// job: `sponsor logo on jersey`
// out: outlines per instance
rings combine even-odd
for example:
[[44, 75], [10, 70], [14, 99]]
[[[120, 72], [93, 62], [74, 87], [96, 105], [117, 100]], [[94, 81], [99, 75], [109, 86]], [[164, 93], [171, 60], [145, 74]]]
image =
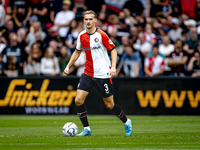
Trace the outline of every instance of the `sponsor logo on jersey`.
[[89, 48], [83, 47], [85, 51], [88, 50], [94, 50], [102, 48], [99, 46], [97, 47], [91, 47]]
[[113, 43], [109, 38], [109, 44], [113, 44]]

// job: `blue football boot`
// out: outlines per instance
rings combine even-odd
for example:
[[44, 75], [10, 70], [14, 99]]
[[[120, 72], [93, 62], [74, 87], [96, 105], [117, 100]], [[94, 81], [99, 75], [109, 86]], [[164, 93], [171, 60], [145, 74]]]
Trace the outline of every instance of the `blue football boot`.
[[124, 124], [126, 136], [131, 136], [132, 132], [132, 122], [129, 118], [128, 121], [129, 119], [129, 124], [127, 125]]
[[76, 135], [77, 136], [90, 136], [92, 134], [91, 130], [89, 130], [85, 128], [86, 129], [83, 129], [81, 133]]

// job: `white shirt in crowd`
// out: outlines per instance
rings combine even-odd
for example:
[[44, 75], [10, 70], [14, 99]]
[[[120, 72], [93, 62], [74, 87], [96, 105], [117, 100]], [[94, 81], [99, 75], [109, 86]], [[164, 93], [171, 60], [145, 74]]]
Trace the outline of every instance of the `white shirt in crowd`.
[[142, 44], [138, 43], [136, 43], [133, 45], [134, 49], [138, 50], [142, 52], [143, 51], [147, 51], [148, 52], [148, 56], [152, 51], [152, 45], [148, 42], [146, 42]]
[[181, 39], [182, 35], [182, 28], [178, 28], [177, 30], [171, 29], [168, 33], [169, 38], [174, 42], [178, 39]]
[[160, 44], [159, 49], [159, 53], [160, 53], [166, 56], [167, 55], [168, 55], [172, 52], [174, 51], [174, 45], [172, 44], [168, 44], [166, 47], [164, 44]]
[[41, 60], [41, 73], [44, 75], [50, 75], [54, 70], [58, 75], [60, 73], [59, 62], [58, 63], [58, 58], [56, 57], [53, 58], [55, 62], [55, 67], [53, 67], [53, 60], [51, 58], [47, 58], [43, 57]]
[[[66, 24], [66, 23], [71, 21], [75, 18], [75, 14], [74, 12], [69, 10], [70, 11], [61, 11], [56, 14], [54, 23], [61, 24]], [[64, 26], [66, 27], [61, 27], [58, 29], [58, 33], [60, 36], [61, 37], [65, 37], [69, 29], [69, 26]]]

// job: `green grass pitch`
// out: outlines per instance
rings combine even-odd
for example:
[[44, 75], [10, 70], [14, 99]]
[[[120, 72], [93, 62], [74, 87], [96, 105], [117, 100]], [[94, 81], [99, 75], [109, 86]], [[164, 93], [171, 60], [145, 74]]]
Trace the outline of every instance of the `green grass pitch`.
[[49, 115], [45, 116], [41, 115], [36, 116], [32, 115], [0, 115], [0, 150], [28, 150], [32, 149], [41, 150], [47, 149], [50, 150], [73, 149], [94, 149], [98, 150], [107, 149], [113, 150], [128, 149], [137, 149], [141, 150], [146, 149], [146, 150], [153, 149], [200, 149], [200, 116], [127, 116], [133, 121], [133, 134], [129, 137], [125, 137], [125, 133], [123, 124], [117, 117], [110, 115], [101, 116], [99, 115], [89, 115], [88, 117], [90, 125], [92, 131], [92, 135], [88, 137], [65, 137], [62, 132], [62, 128], [65, 123], [70, 122], [76, 123], [80, 132], [83, 128], [79, 120], [78, 116], [72, 115], [59, 116], [55, 115]]

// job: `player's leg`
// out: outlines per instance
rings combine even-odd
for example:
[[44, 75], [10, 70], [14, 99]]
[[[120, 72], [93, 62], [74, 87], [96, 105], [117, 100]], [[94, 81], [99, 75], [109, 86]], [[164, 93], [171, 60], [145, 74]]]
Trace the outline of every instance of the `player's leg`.
[[112, 80], [110, 78], [106, 79], [94, 79], [96, 78], [92, 79], [95, 81], [95, 87], [102, 96], [105, 104], [107, 108], [111, 110], [124, 124], [126, 132], [126, 136], [130, 136], [132, 133], [132, 123], [130, 119], [127, 119], [127, 118], [123, 110], [117, 105], [115, 105], [113, 95], [113, 87]]
[[89, 93], [93, 87], [91, 82], [92, 82], [91, 78], [88, 76], [84, 74], [83, 74], [80, 79], [80, 83], [79, 83], [76, 95], [75, 102], [76, 107], [77, 111], [77, 113], [82, 123], [84, 128], [81, 133], [76, 136], [86, 136], [91, 135], [91, 131], [89, 125], [87, 117], [87, 111], [84, 104], [86, 98]]
[[77, 109], [77, 113], [82, 123], [84, 128], [81, 133], [76, 136], [86, 136], [91, 135], [91, 131], [89, 125], [87, 117], [87, 111], [84, 104], [86, 98], [89, 93], [89, 92], [81, 90], [77, 90], [77, 92], [75, 100], [75, 104]]
[[132, 133], [132, 122], [129, 118], [128, 120], [124, 112], [119, 106], [114, 103], [113, 95], [105, 98], [103, 98], [103, 99], [106, 106], [106, 107], [112, 111], [124, 124], [126, 135], [126, 136], [130, 136]]

